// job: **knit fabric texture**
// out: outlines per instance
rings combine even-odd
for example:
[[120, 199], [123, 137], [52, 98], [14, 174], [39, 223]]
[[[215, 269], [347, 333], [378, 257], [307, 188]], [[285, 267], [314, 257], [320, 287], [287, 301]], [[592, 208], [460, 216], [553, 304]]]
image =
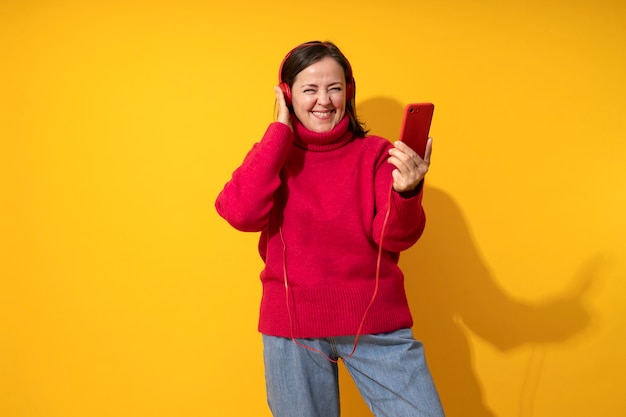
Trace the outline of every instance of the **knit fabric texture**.
[[[216, 207], [219, 214], [239, 231], [260, 232], [258, 249], [265, 266], [260, 275], [263, 288], [260, 310], [259, 331], [268, 335], [283, 337], [314, 338], [355, 335], [374, 292], [375, 287], [379, 243], [383, 240], [377, 294], [364, 323], [361, 334], [375, 334], [411, 327], [413, 323], [404, 288], [404, 276], [398, 266], [400, 252], [409, 248], [419, 239], [425, 227], [425, 216], [422, 204], [422, 189], [412, 197], [406, 198], [390, 190], [394, 166], [387, 162], [391, 142], [378, 136], [354, 138], [348, 129], [349, 118], [345, 117], [332, 131], [324, 133], [309, 132], [296, 118], [292, 120], [293, 130], [278, 121], [270, 124], [261, 141], [255, 144], [217, 198]], [[389, 216], [384, 233], [381, 234], [390, 201]]]

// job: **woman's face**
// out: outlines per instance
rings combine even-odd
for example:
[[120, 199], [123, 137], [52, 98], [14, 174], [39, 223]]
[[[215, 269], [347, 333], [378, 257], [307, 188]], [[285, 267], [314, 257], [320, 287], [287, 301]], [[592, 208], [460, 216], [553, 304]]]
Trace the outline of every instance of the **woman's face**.
[[346, 86], [344, 70], [338, 62], [330, 57], [326, 57], [307, 67], [296, 76], [292, 88], [292, 104], [296, 116], [307, 129], [319, 133], [331, 131], [344, 118], [346, 103]]

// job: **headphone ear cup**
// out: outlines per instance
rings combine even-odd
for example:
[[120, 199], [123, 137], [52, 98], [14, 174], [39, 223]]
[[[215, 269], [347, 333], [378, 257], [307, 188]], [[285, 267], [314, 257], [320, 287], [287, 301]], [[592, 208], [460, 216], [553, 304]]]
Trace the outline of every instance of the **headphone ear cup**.
[[281, 83], [280, 82], [279, 87], [283, 93], [287, 107], [292, 105], [292, 97], [291, 90], [288, 84], [286, 83]]
[[347, 85], [346, 88], [346, 101], [350, 101], [354, 99], [355, 97], [355, 83], [353, 78]]

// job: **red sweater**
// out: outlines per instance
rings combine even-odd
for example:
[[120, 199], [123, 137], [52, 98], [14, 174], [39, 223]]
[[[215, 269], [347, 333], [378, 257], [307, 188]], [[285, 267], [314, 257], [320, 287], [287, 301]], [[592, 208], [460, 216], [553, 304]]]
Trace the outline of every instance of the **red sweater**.
[[[259, 331], [271, 336], [291, 337], [291, 325], [294, 337], [313, 338], [355, 335], [374, 292], [379, 242], [388, 204], [394, 166], [387, 162], [391, 145], [386, 139], [375, 136], [354, 139], [349, 130], [347, 116], [329, 133], [313, 133], [294, 120], [294, 132], [284, 124], [276, 122], [271, 124], [260, 142], [255, 144], [218, 197], [216, 203], [217, 212], [239, 231], [261, 232], [258, 249], [266, 268], [260, 273], [263, 289], [260, 311]], [[421, 190], [414, 197], [404, 198], [395, 192], [391, 193], [391, 209], [384, 236], [378, 292], [364, 323], [362, 334], [382, 333], [413, 326], [404, 288], [403, 275], [397, 264], [400, 252], [412, 246], [423, 232], [425, 222]], [[290, 307], [288, 311], [285, 287], [286, 274]]]

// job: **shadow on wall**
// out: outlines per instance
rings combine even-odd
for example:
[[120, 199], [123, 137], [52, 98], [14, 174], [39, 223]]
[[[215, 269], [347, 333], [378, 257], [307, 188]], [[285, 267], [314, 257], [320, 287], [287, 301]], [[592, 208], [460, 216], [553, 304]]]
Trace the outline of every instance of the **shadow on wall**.
[[[402, 254], [400, 264], [405, 274], [407, 293], [414, 318], [414, 336], [424, 342], [430, 368], [440, 393], [447, 417], [495, 417], [485, 402], [483, 390], [476, 374], [466, 328], [500, 350], [506, 350], [529, 343], [560, 343], [582, 331], [590, 322], [590, 317], [583, 306], [584, 296], [599, 265], [591, 264], [573, 284], [573, 288], [550, 300], [534, 304], [520, 302], [512, 298], [499, 287], [491, 275], [472, 239], [468, 225], [455, 201], [442, 190], [426, 186], [424, 204], [427, 214], [427, 229], [418, 244]], [[367, 122], [373, 133], [390, 138], [398, 135], [403, 105], [388, 99], [376, 99], [360, 104], [358, 116]], [[342, 415], [348, 417], [370, 415], [355, 387], [349, 385], [342, 393]], [[524, 388], [520, 401], [520, 415], [524, 415], [532, 407], [533, 395], [542, 369], [534, 369], [534, 376], [522, 375]], [[538, 367], [530, 361], [529, 367]]]

